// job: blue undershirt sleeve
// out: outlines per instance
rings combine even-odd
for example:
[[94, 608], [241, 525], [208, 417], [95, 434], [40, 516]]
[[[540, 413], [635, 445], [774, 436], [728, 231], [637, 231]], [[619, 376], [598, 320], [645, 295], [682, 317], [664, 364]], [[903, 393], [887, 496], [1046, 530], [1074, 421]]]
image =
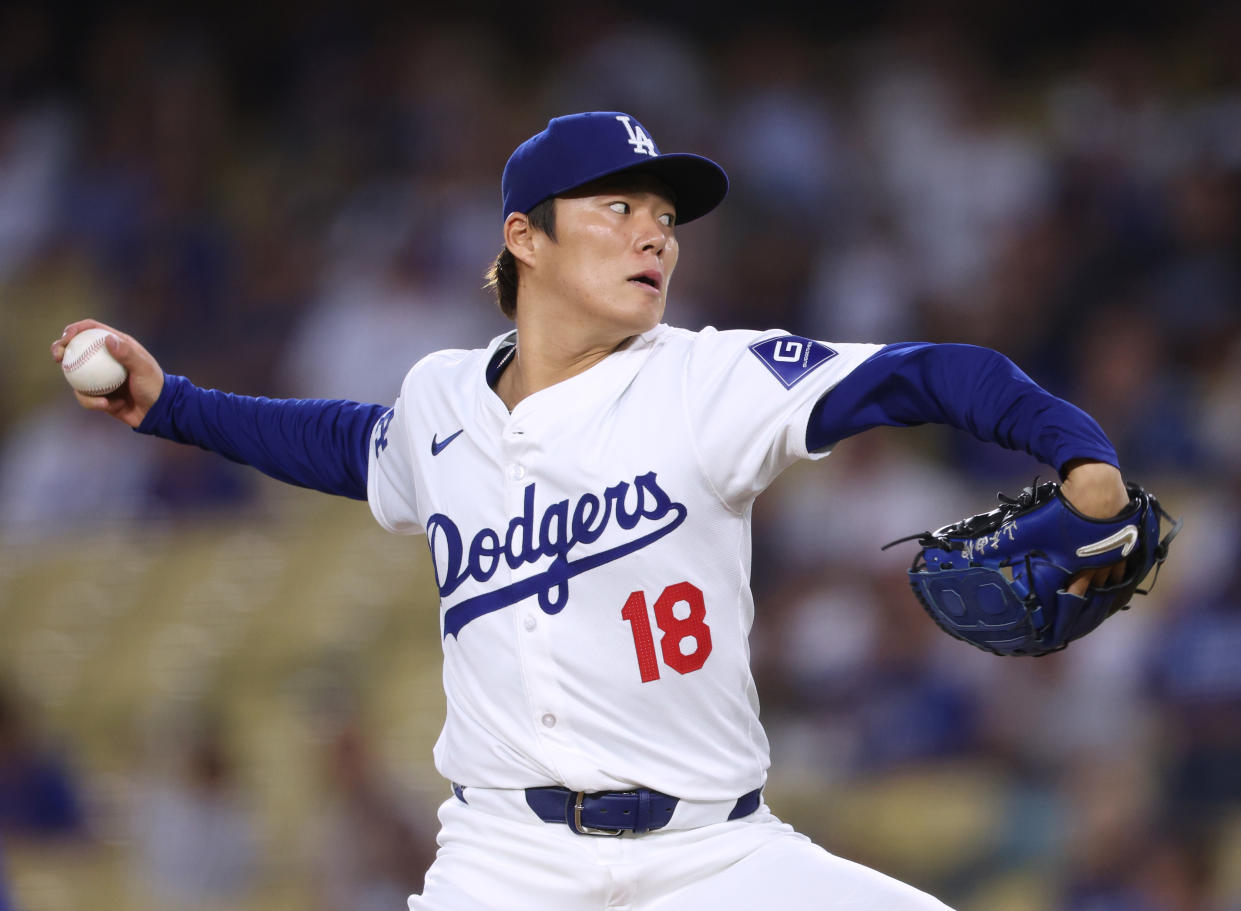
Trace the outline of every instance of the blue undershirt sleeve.
[[985, 441], [1028, 453], [1062, 473], [1067, 462], [1081, 457], [1119, 465], [1115, 450], [1096, 421], [1079, 408], [1045, 391], [1002, 354], [986, 348], [960, 344], [903, 343], [885, 346], [861, 364], [815, 404], [807, 426], [807, 449], [812, 452], [826, 449], [843, 439], [878, 425], [913, 426], [925, 423], [945, 423]]
[[159, 398], [136, 431], [181, 443], [191, 444], [253, 467], [278, 480], [319, 491], [363, 500], [367, 498], [368, 451], [371, 429], [388, 408], [378, 405], [339, 400], [305, 399], [276, 399], [242, 396], [197, 387], [184, 377], [168, 374]]

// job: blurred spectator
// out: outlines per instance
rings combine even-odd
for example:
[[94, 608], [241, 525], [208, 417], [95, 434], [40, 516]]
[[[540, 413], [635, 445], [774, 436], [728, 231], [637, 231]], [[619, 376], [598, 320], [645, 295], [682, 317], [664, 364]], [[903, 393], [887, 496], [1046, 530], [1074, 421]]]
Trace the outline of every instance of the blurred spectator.
[[[122, 428], [98, 426], [100, 422], [89, 420], [68, 395], [68, 386], [58, 400], [45, 409], [33, 411], [16, 425], [0, 447], [0, 513], [11, 528], [20, 528], [25, 533], [63, 533], [84, 524], [122, 520], [143, 515], [147, 502], [145, 492], [156, 453]], [[64, 497], [66, 478], [101, 478], [101, 483], [81, 486], [79, 495]]]
[[[851, 565], [854, 572], [892, 572], [904, 569], [909, 555], [899, 549], [883, 550], [884, 544], [921, 531], [946, 516], [965, 515], [972, 500], [957, 476], [923, 456], [927, 446], [937, 444], [936, 436], [915, 431], [880, 428], [840, 442], [823, 464], [796, 464], [772, 485], [755, 506], [756, 583], [780, 579], [786, 571], [817, 571], [826, 560]], [[987, 506], [992, 493], [974, 493], [977, 511]]]
[[883, 576], [858, 566], [830, 562], [811, 573], [792, 575], [765, 596], [754, 649], [754, 668], [764, 705], [765, 724], [780, 756], [780, 765], [836, 778], [881, 774], [887, 770], [974, 754], [980, 744], [983, 691], [952, 662], [939, 661], [939, 631], [913, 602], [903, 576]]
[[807, 314], [807, 330], [813, 336], [836, 340], [864, 342], [916, 340], [923, 337], [913, 297], [914, 287], [906, 260], [887, 226], [881, 225], [860, 232], [840, 245], [825, 245], [816, 264]]
[[345, 724], [329, 742], [328, 766], [329, 784], [314, 861], [319, 886], [318, 899], [322, 911], [385, 911], [403, 906], [409, 895], [421, 892], [424, 873], [434, 859], [436, 850], [434, 816], [430, 809], [420, 806], [380, 769], [363, 732], [354, 724]]
[[1164, 804], [1162, 825], [1167, 832], [1199, 839], [1217, 834], [1241, 811], [1241, 663], [1237, 659], [1241, 643], [1241, 573], [1235, 566], [1231, 576], [1199, 600], [1179, 606], [1174, 622], [1152, 654], [1154, 691], [1163, 711], [1166, 742], [1162, 755]]
[[[715, 133], [709, 126], [714, 114], [710, 64], [701, 42], [695, 41], [679, 29], [651, 21], [618, 19], [579, 41], [566, 44], [569, 54], [547, 81], [543, 108], [552, 116], [566, 111], [591, 110], [643, 110], [642, 120], [658, 136], [665, 151], [702, 147], [698, 140], [702, 132]], [[641, 66], [634, 67], [634, 60], [641, 60]]]
[[208, 722], [187, 737], [162, 744], [173, 762], [166, 774], [151, 770], [150, 778], [145, 775], [137, 791], [133, 830], [137, 848], [133, 876], [137, 900], [177, 911], [216, 907], [218, 903], [239, 903], [252, 894], [263, 863], [256, 818], [236, 778], [236, 760], [216, 723]]
[[1208, 466], [1221, 477], [1230, 477], [1236, 480], [1241, 479], [1241, 396], [1236, 395], [1241, 386], [1241, 332], [1235, 332], [1219, 341], [1224, 349], [1218, 363], [1208, 368], [1203, 378], [1203, 395], [1202, 399], [1203, 419], [1200, 431], [1208, 457]]
[[859, 95], [862, 103], [861, 126], [876, 167], [877, 192], [884, 206], [893, 213], [921, 283], [934, 300], [958, 319], [970, 319], [974, 298], [971, 292], [994, 265], [998, 251], [1020, 223], [1032, 218], [1046, 205], [1050, 180], [1049, 165], [1030, 131], [1005, 117], [999, 85], [983, 71], [977, 48], [946, 18], [931, 25], [916, 24], [870, 54]]
[[1162, 470], [1191, 470], [1201, 463], [1201, 439], [1197, 428], [1195, 391], [1169, 363], [1168, 336], [1142, 308], [1140, 302], [1126, 301], [1089, 313], [1070, 342], [1079, 405], [1094, 416], [1109, 434], [1128, 473], [1147, 476]]
[[9, 890], [7, 885], [8, 881], [4, 859], [3, 851], [0, 851], [0, 911], [15, 911], [14, 906], [10, 901]]
[[[460, 200], [425, 196], [426, 186], [375, 184], [366, 186], [351, 198], [332, 226], [326, 246], [327, 260], [322, 266], [321, 290], [305, 311], [287, 343], [281, 369], [282, 385], [301, 397], [350, 398], [359, 401], [386, 403], [395, 400], [406, 371], [425, 355], [444, 348], [468, 348], [482, 338], [497, 334], [512, 324], [479, 299], [462, 298], [435, 283], [435, 258], [445, 249], [445, 226], [461, 216]], [[475, 250], [480, 262], [494, 254], [497, 241]]]
[[27, 717], [28, 707], [21, 702], [13, 689], [3, 685], [0, 689], [0, 832], [12, 838], [38, 841], [67, 839], [85, 834], [86, 820], [80, 784], [65, 757], [42, 739]]
[[1062, 911], [1209, 911], [1218, 907], [1223, 911], [1231, 911], [1231, 906], [1214, 905], [1210, 888], [1212, 868], [1203, 844], [1183, 840], [1174, 835], [1152, 834], [1134, 844], [1130, 838], [1122, 841], [1128, 850], [1118, 851], [1116, 864], [1104, 870], [1094, 871], [1092, 876], [1070, 881]]
[[0, 280], [7, 278], [39, 251], [40, 246], [56, 227], [56, 205], [66, 171], [72, 136], [72, 125], [69, 113], [58, 106], [49, 105], [22, 112], [0, 94]]
[[39, 254], [44, 244], [57, 228], [57, 208], [75, 139], [75, 109], [45, 82], [56, 63], [55, 33], [49, 11], [34, 3], [9, 3], [0, 8], [0, 283]]

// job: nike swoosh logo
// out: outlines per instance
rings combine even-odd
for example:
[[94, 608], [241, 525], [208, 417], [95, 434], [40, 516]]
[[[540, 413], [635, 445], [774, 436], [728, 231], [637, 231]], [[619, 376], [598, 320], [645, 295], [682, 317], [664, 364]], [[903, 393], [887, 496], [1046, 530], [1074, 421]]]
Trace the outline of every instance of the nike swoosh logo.
[[1080, 557], [1096, 556], [1105, 553], [1118, 547], [1122, 547], [1121, 556], [1127, 557], [1139, 540], [1139, 533], [1136, 525], [1131, 524], [1125, 526], [1113, 534], [1096, 542], [1078, 547], [1075, 554]]
[[442, 441], [437, 441], [437, 434], [433, 436], [431, 444], [431, 452], [432, 456], [436, 456], [463, 432], [463, 428], [448, 436]]

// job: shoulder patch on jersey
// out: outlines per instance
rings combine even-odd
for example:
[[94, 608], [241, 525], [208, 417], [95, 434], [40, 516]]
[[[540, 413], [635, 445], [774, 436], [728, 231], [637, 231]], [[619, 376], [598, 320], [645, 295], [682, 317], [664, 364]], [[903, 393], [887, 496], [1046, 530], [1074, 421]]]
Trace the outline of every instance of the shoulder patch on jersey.
[[373, 433], [374, 441], [374, 448], [376, 459], [388, 447], [389, 443], [387, 435], [388, 428], [394, 417], [394, 408], [389, 408], [380, 418]]
[[794, 335], [785, 335], [758, 342], [749, 346], [750, 350], [781, 383], [786, 389], [790, 389], [821, 365], [837, 355], [836, 351], [820, 342]]

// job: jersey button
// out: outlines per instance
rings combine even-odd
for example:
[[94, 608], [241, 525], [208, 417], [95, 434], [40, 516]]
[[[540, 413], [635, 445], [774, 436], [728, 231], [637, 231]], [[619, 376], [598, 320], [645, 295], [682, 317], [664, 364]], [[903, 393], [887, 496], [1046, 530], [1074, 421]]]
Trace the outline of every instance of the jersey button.
[[541, 717], [541, 722], [545, 727], [550, 728], [554, 727], [557, 721], [556, 717], [550, 713], [546, 713]]
[[519, 481], [525, 477], [526, 471], [522, 465], [518, 464], [512, 464], [509, 468], [509, 475], [512, 480]]
[[528, 631], [533, 631], [537, 625], [537, 619], [532, 615], [526, 615], [523, 621], [524, 628]]

